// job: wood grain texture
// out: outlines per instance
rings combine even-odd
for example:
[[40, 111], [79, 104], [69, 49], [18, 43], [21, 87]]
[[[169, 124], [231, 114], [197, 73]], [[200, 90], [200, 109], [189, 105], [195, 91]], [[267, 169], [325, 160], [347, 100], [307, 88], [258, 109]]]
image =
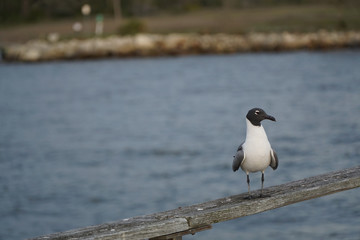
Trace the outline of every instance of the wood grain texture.
[[[193, 232], [188, 230], [199, 228], [221, 222], [258, 213], [303, 201], [350, 189], [356, 188], [360, 186], [360, 166], [357, 167], [329, 173], [264, 189], [264, 193], [267, 197], [250, 199], [250, 200], [245, 199], [247, 193], [227, 197], [207, 202], [179, 208], [163, 212], [156, 213], [149, 215], [135, 217], [115, 222], [98, 225], [34, 238], [33, 240], [49, 239], [53, 240], [58, 239], [98, 239], [105, 240], [122, 239], [126, 240], [154, 238], [182, 232], [185, 234]], [[261, 191], [253, 191], [252, 194], [257, 197]]]

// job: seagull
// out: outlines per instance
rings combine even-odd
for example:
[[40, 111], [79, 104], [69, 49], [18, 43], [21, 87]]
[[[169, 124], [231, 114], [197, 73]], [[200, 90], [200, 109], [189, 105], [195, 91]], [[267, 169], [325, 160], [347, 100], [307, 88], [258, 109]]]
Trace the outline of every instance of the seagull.
[[265, 169], [269, 166], [274, 170], [276, 170], [278, 166], [278, 158], [276, 152], [272, 149], [266, 134], [265, 130], [261, 124], [261, 121], [267, 119], [273, 121], [277, 121], [274, 117], [267, 114], [263, 109], [259, 108], [254, 108], [249, 110], [246, 116], [246, 122], [247, 126], [246, 135], [245, 141], [239, 146], [233, 160], [232, 168], [234, 172], [241, 168], [245, 172], [247, 176], [248, 192], [248, 198], [251, 199], [250, 190], [250, 182], [249, 173], [252, 173], [261, 171], [262, 174], [261, 179], [261, 192], [260, 197], [263, 197], [264, 175]]

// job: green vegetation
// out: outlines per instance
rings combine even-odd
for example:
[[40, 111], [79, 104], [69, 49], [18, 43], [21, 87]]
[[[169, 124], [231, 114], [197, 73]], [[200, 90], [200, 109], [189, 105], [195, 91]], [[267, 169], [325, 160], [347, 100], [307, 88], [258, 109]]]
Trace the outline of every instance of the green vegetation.
[[145, 32], [146, 30], [146, 26], [144, 22], [138, 19], [131, 19], [129, 20], [119, 27], [118, 32], [121, 35], [134, 35], [138, 33]]

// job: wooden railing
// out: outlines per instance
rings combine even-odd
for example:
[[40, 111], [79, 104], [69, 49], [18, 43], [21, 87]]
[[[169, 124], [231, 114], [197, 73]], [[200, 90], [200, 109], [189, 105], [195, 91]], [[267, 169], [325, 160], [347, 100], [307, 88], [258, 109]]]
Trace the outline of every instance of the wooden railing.
[[[149, 215], [139, 216], [114, 222], [67, 231], [34, 238], [38, 240], [48, 239], [52, 240], [59, 239], [94, 239], [109, 240], [122, 239], [126, 240], [141, 239], [150, 239], [154, 240], [167, 239], [181, 239], [183, 235], [190, 234], [205, 230], [210, 229], [212, 224], [258, 213], [288, 205], [342, 191], [360, 187], [360, 166], [356, 167], [313, 177], [276, 186], [265, 188], [264, 193], [265, 197], [260, 198], [246, 199], [247, 193], [232, 196], [198, 204], [179, 208], [163, 212], [156, 213]], [[258, 191], [251, 192], [256, 196], [261, 193]]]

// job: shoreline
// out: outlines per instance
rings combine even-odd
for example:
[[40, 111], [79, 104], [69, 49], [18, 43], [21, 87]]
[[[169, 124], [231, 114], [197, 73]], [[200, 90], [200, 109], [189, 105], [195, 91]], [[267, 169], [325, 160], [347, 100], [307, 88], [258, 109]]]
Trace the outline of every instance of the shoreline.
[[132, 36], [117, 36], [115, 35], [104, 38], [98, 38], [62, 40], [55, 42], [51, 42], [43, 40], [31, 40], [24, 44], [16, 44], [4, 47], [2, 57], [3, 61], [36, 62], [59, 60], [86, 59], [96, 58], [123, 57], [146, 57], [184, 55], [217, 54], [224, 54], [248, 52], [275, 52], [282, 51], [330, 49], [352, 48], [356, 48], [360, 47], [360, 31], [352, 31], [340, 32], [320, 30], [312, 33], [261, 33], [237, 34], [215, 34], [175, 33], [162, 35], [158, 34], [139, 34]]

